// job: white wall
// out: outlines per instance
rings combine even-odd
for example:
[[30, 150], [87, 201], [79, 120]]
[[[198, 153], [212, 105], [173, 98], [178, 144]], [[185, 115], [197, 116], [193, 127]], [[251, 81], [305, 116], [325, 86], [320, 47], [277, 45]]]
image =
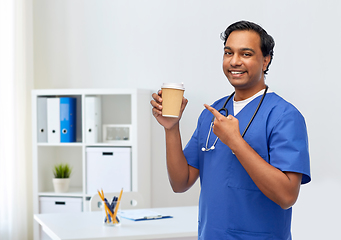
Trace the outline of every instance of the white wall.
[[[275, 91], [294, 104], [305, 116], [309, 133], [311, 160], [312, 182], [302, 187], [299, 199], [294, 208], [293, 227], [293, 239], [331, 239], [338, 235], [338, 224], [341, 211], [337, 204], [341, 198], [341, 176], [339, 172], [341, 165], [339, 150], [340, 141], [336, 139], [341, 132], [339, 121], [341, 116], [340, 106], [341, 96], [338, 91], [341, 86], [340, 69], [341, 44], [340, 17], [341, 2], [330, 0], [321, 1], [297, 0], [276, 1], [266, 0], [227, 1], [223, 0], [210, 1], [178, 0], [166, 1], [150, 0], [120, 1], [108, 0], [34, 0], [34, 18], [35, 88], [105, 88], [109, 87], [126, 88], [133, 87], [157, 90], [163, 82], [184, 82], [186, 89], [185, 96], [190, 100], [181, 122], [183, 145], [187, 142], [194, 130], [197, 118], [205, 103], [209, 103], [233, 91], [221, 70], [223, 44], [218, 35], [231, 23], [243, 19], [250, 20], [260, 24], [273, 36], [276, 42], [275, 55], [266, 83]], [[199, 184], [185, 194], [173, 194], [169, 185], [165, 164], [164, 130], [153, 120], [152, 187], [152, 203], [153, 207], [198, 204]]]

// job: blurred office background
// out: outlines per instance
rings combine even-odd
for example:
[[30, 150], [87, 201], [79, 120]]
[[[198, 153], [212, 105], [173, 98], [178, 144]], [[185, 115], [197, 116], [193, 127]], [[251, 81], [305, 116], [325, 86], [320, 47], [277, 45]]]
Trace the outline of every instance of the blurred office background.
[[[21, 207], [23, 216], [15, 227], [1, 226], [1, 231], [10, 230], [17, 239], [32, 239], [32, 163], [30, 149], [30, 89], [89, 88], [141, 88], [157, 91], [163, 82], [184, 82], [186, 88], [185, 97], [190, 100], [181, 121], [183, 145], [188, 141], [196, 126], [197, 117], [203, 109], [203, 103], [211, 103], [221, 97], [229, 94], [233, 91], [222, 71], [223, 44], [219, 37], [229, 24], [239, 20], [249, 20], [262, 25], [275, 40], [275, 55], [266, 82], [271, 89], [295, 105], [305, 117], [309, 133], [311, 161], [312, 182], [301, 187], [300, 197], [293, 209], [292, 233], [294, 239], [303, 240], [335, 239], [339, 234], [339, 224], [341, 193], [341, 166], [338, 136], [341, 132], [340, 121], [341, 84], [340, 71], [341, 41], [340, 20], [341, 2], [336, 0], [289, 0], [285, 1], [255, 0], [234, 1], [226, 0], [201, 1], [195, 0], [70, 0], [32, 0], [26, 1], [18, 0], [8, 4], [1, 3], [0, 11], [12, 14], [10, 23], [2, 16], [0, 38], [13, 40], [1, 42], [0, 49], [14, 49], [7, 53], [11, 58], [2, 57], [0, 69], [10, 69], [5, 79], [3, 70], [0, 80], [2, 97], [10, 93], [5, 89], [12, 89], [12, 98], [1, 97], [3, 107], [13, 100], [12, 106], [21, 109], [12, 114], [17, 126], [22, 126], [23, 135], [19, 149], [12, 147], [11, 152], [3, 145], [0, 150], [14, 153], [8, 156], [22, 164], [11, 168], [19, 177], [13, 181], [10, 195], [2, 177], [0, 184], [0, 206], [2, 215], [9, 197], [27, 199]], [[152, 125], [152, 207], [166, 207], [198, 204], [200, 187], [198, 183], [186, 193], [176, 194], [171, 191], [166, 172], [164, 131], [153, 118]], [[15, 206], [11, 205], [6, 214], [16, 213]], [[5, 163], [1, 159], [0, 172]], [[17, 151], [25, 153], [18, 157]], [[4, 140], [2, 144], [11, 144]], [[13, 79], [16, 84], [9, 84]]]

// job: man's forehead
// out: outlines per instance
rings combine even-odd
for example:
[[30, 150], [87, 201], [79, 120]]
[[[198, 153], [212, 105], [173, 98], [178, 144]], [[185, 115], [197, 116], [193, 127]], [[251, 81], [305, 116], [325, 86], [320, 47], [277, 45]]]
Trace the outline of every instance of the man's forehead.
[[238, 30], [231, 32], [226, 41], [225, 48], [228, 47], [229, 49], [234, 48], [239, 48], [237, 49], [246, 48], [255, 49], [259, 48], [260, 50], [260, 37], [258, 33], [252, 30]]

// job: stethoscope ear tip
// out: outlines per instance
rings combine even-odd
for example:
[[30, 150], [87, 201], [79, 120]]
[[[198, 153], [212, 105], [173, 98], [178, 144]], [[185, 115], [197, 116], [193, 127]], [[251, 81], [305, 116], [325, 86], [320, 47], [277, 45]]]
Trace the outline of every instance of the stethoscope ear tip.
[[207, 150], [203, 147], [201, 150], [202, 150], [203, 152]]

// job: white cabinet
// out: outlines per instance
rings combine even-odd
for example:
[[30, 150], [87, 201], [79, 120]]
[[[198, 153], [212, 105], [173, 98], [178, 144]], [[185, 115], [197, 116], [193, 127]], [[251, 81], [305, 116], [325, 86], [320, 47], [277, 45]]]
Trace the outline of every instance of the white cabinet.
[[127, 147], [88, 147], [86, 150], [86, 194], [96, 194], [98, 189], [103, 189], [104, 192], [120, 192], [122, 187], [126, 191], [131, 191], [131, 149]]
[[[41, 208], [40, 197], [62, 197], [82, 199], [82, 210], [87, 212], [90, 197], [94, 194], [94, 189], [101, 185], [109, 187], [111, 181], [116, 188], [124, 187], [124, 191], [140, 192], [144, 199], [145, 207], [150, 207], [151, 189], [150, 161], [151, 155], [151, 114], [150, 101], [151, 91], [139, 89], [50, 89], [46, 90], [32, 90], [32, 105], [33, 169], [34, 213], [38, 213]], [[49, 141], [47, 130], [49, 123], [44, 115], [48, 115], [46, 110], [48, 99], [68, 97], [76, 98], [76, 142], [61, 142], [56, 139]], [[53, 166], [58, 163], [68, 163], [73, 169], [70, 181], [70, 190], [66, 193], [55, 193], [52, 185], [53, 173]], [[129, 130], [127, 136], [120, 139], [116, 137], [108, 137], [108, 132], [103, 133], [103, 126], [111, 126], [110, 131], [117, 129]], [[107, 156], [110, 161], [105, 169], [102, 164], [105, 159], [97, 157], [98, 163], [94, 162], [97, 154], [103, 154], [103, 149], [114, 154], [121, 155], [118, 160], [113, 156]], [[34, 238], [39, 240], [39, 228], [35, 222]], [[108, 177], [111, 167], [113, 175], [112, 179]], [[107, 138], [103, 142], [103, 137]], [[89, 153], [92, 157], [88, 158]]]

